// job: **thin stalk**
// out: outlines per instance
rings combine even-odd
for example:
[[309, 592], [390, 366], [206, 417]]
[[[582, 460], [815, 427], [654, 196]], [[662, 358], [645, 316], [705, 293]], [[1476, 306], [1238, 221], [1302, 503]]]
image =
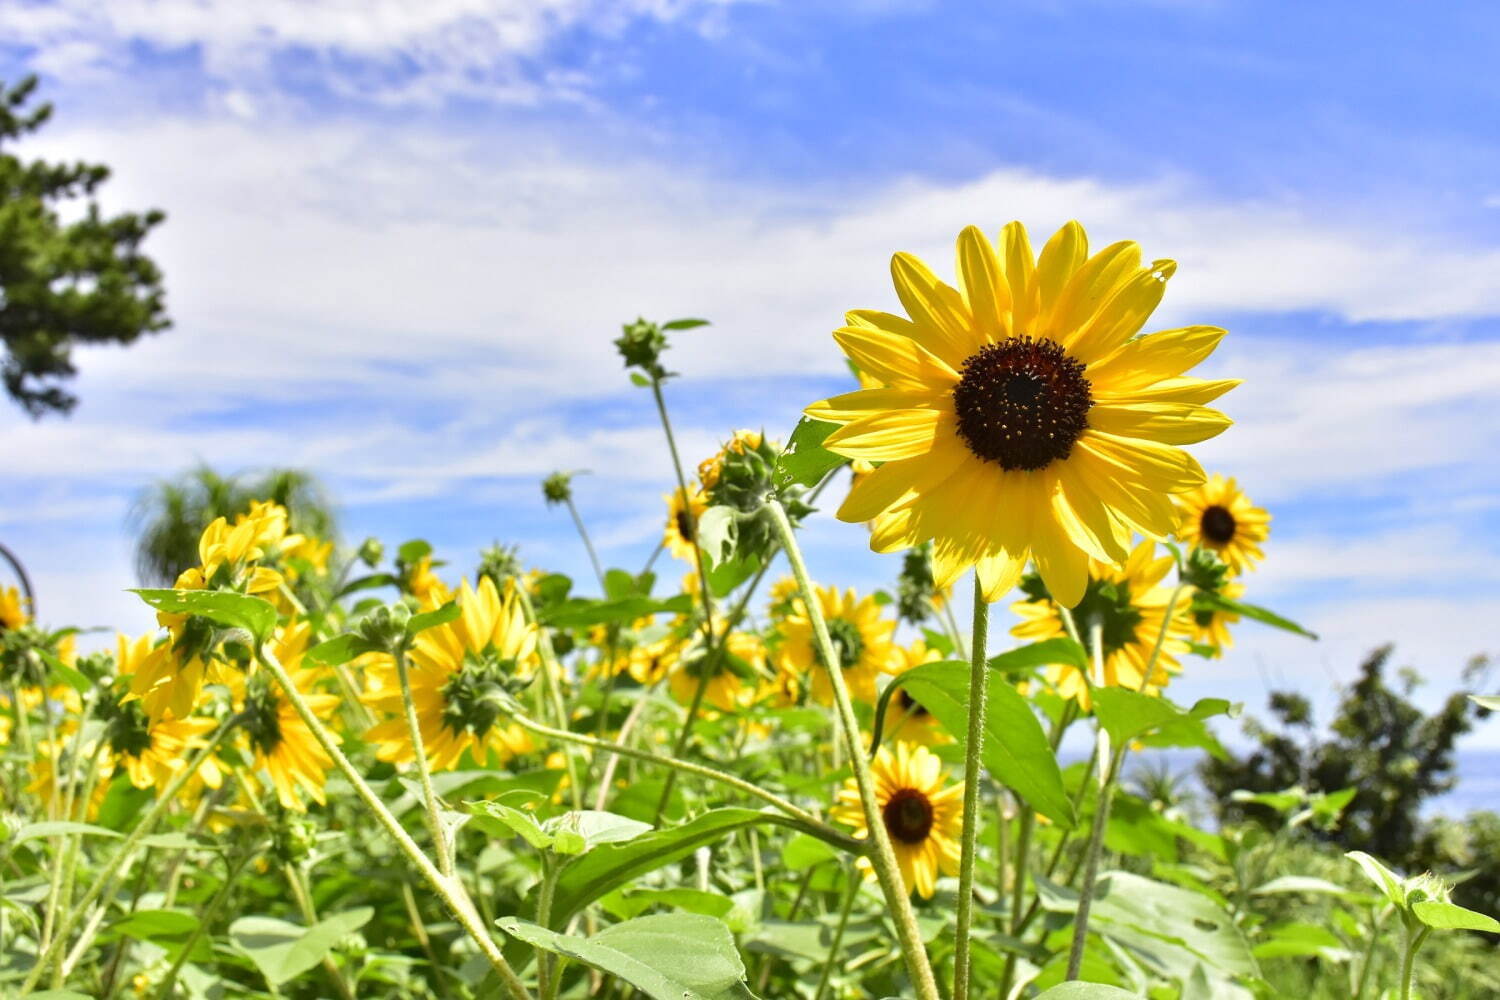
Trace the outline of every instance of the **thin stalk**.
[[605, 577], [602, 567], [583, 521], [570, 494], [566, 498], [566, 504], [576, 528], [583, 542], [602, 592], [605, 588]]
[[[541, 854], [542, 875], [535, 914], [537, 924], [542, 927], [548, 927], [554, 898], [558, 871], [549, 851], [544, 849]], [[554, 978], [555, 964], [551, 953], [538, 953], [538, 989], [541, 1000], [554, 1000], [558, 985]]]
[[[402, 895], [410, 926], [431, 967], [439, 992], [445, 997], [449, 995], [444, 982], [445, 967], [438, 961], [423, 921], [409, 879], [402, 879]], [[160, 996], [157, 1000], [166, 1000]]]
[[[294, 896], [294, 900], [307, 927], [311, 928], [318, 923], [318, 917], [309, 890], [302, 872], [291, 864], [283, 864], [283, 871]], [[325, 954], [321, 963], [325, 971], [344, 1000], [356, 1000], [353, 993], [330, 954]]]
[[421, 850], [345, 755], [273, 653], [261, 646], [256, 652], [260, 661], [273, 676], [314, 738], [354, 788], [356, 792], [405, 857], [439, 896], [494, 969], [512, 1000], [532, 1000], [531, 995], [487, 930], [460, 882], [443, 874]]
[[[116, 981], [119, 969], [131, 945], [131, 940], [129, 936], [122, 935], [113, 952], [103, 982], [101, 992], [106, 996], [113, 996], [116, 991]], [[131, 890], [131, 901], [129, 913], [133, 914], [138, 909], [146, 876], [150, 868], [150, 858], [151, 852], [148, 847], [141, 864], [137, 868], [136, 877]], [[53, 989], [59, 989], [62, 969], [54, 969]]]
[[1354, 1000], [1364, 1000], [1376, 952], [1381, 940], [1379, 933], [1384, 919], [1384, 909], [1375, 909], [1372, 914], [1368, 945], [1365, 951], [1354, 995]]
[[[1104, 833], [1112, 803], [1116, 776], [1129, 742], [1122, 741], [1118, 747], [1112, 747], [1107, 765], [1101, 752], [1099, 756], [1102, 773], [1099, 795], [1085, 857], [1085, 864], [1069, 957], [1066, 980], [1071, 981], [1079, 978], [1086, 943], [1089, 918]], [[1090, 637], [1096, 674], [1103, 679], [1102, 621], [1094, 620], [1090, 627]], [[1106, 732], [1101, 725], [1099, 732], [1100, 748], [1106, 746]], [[1148, 677], [1154, 661], [1154, 657], [1146, 669]]]
[[170, 1000], [177, 975], [190, 956], [197, 941], [205, 932], [235, 888], [239, 874], [258, 853], [258, 849], [244, 852], [226, 874], [225, 880], [208, 905], [199, 915], [198, 923], [179, 951], [177, 956], [164, 976], [156, 994], [156, 1000]]
[[[636, 703], [626, 717], [617, 734], [617, 741], [622, 744], [626, 742], [630, 734], [643, 714], [650, 701], [650, 695], [655, 688], [654, 684], [651, 688], [642, 689]], [[621, 756], [612, 752], [608, 757], [602, 773], [596, 797], [594, 808], [601, 811], [606, 808], [614, 774]]]
[[[556, 656], [555, 651], [545, 627], [538, 619], [531, 598], [524, 581], [518, 578], [512, 578], [512, 588], [521, 604], [526, 620], [537, 628], [537, 645], [542, 663], [542, 696], [553, 712], [554, 718], [559, 727], [567, 727], [569, 720], [561, 692], [562, 667]], [[583, 810], [582, 788], [573, 754], [565, 748], [564, 758], [574, 810]]]
[[861, 735], [842, 671], [831, 666], [839, 663], [822, 612], [785, 510], [776, 497], [769, 497], [767, 504], [807, 608], [834, 694], [837, 718], [854, 772], [871, 844], [870, 858], [893, 919], [912, 984], [920, 1000], [940, 1000], [940, 995], [910, 901], [910, 894], [902, 879], [881, 810], [876, 799], [873, 779], [862, 749]]
[[454, 873], [453, 857], [442, 826], [439, 804], [433, 785], [411, 690], [407, 653], [404, 643], [396, 643], [392, 652], [399, 679], [405, 716], [423, 796], [429, 832], [437, 857], [438, 868], [443, 875], [451, 877]]
[[[684, 754], [711, 678], [706, 666], [700, 673], [684, 722], [679, 731], [672, 750], [672, 757], [676, 759], [681, 758]], [[665, 778], [652, 820], [653, 825], [659, 825], [671, 797], [675, 781], [675, 772], [669, 772]], [[715, 655], [712, 649], [704, 656], [710, 660]]]
[[977, 838], [980, 821], [978, 804], [980, 785], [979, 773], [982, 754], [989, 674], [986, 657], [988, 606], [977, 571], [974, 576], [969, 698], [964, 776], [964, 796], [957, 916], [955, 939], [953, 997], [966, 998], [969, 994], [971, 929], [974, 899], [973, 884], [977, 850]]
[[1420, 932], [1413, 937], [1411, 933], [1411, 927], [1408, 923], [1407, 933], [1408, 943], [1404, 953], [1401, 977], [1401, 1000], [1411, 1000], [1411, 987], [1415, 969], [1415, 958], [1421, 946], [1432, 929], [1424, 926]]
[[124, 839], [77, 905], [69, 909], [56, 928], [53, 937], [22, 984], [18, 996], [24, 997], [34, 990], [41, 978], [62, 955], [67, 938], [82, 916], [103, 895], [114, 890], [119, 875], [141, 840], [148, 835], [173, 802], [182, 788], [240, 720], [240, 716], [232, 716], [222, 723], [204, 747], [200, 748], [185, 768], [177, 773], [151, 808]]
[[822, 1000], [828, 989], [831, 973], [840, 951], [844, 935], [855, 900], [857, 896], [861, 879], [857, 872], [851, 868], [846, 871], [846, 876], [849, 883], [839, 918], [820, 977], [814, 996], [814, 1000]]
[[955, 645], [955, 651], [960, 658], [967, 659], [969, 654], [950, 601], [945, 599], [941, 603], [939, 614], [946, 623], [945, 628]]

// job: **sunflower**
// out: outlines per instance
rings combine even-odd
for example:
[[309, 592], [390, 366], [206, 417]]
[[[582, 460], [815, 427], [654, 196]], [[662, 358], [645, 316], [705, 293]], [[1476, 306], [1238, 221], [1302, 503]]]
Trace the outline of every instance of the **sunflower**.
[[[424, 751], [433, 769], [452, 769], [468, 749], [476, 763], [483, 767], [493, 750], [502, 763], [534, 749], [530, 736], [516, 724], [503, 725], [494, 695], [513, 689], [519, 681], [529, 677], [536, 668], [538, 629], [525, 621], [519, 600], [508, 585], [503, 599], [490, 577], [483, 577], [476, 591], [464, 580], [457, 598], [461, 616], [452, 622], [426, 630], [417, 637], [410, 653], [410, 680]], [[380, 670], [384, 673], [365, 700], [371, 707], [392, 716], [369, 729], [365, 738], [377, 744], [378, 759], [401, 763], [415, 758], [394, 663], [386, 657]]]
[[[882, 746], [871, 764], [877, 801], [908, 893], [914, 888], [925, 900], [933, 897], [938, 874], [957, 874], [960, 852], [958, 840], [962, 826], [963, 782], [944, 787], [942, 763], [927, 747], [898, 741], [894, 752]], [[868, 838], [868, 827], [854, 778], [845, 781], [829, 816], [852, 827], [857, 840]], [[858, 864], [868, 877], [875, 877], [868, 858], [860, 857]]]
[[[75, 775], [75, 782], [70, 790], [64, 783], [64, 795], [60, 796], [56, 778], [61, 775], [66, 781], [67, 771], [65, 755], [69, 747], [64, 739], [53, 742], [42, 740], [36, 744], [37, 755], [30, 764], [33, 781], [25, 787], [26, 792], [35, 798], [41, 807], [42, 816], [60, 817], [66, 796], [72, 795], [71, 807], [75, 816], [79, 813], [79, 798], [83, 789], [83, 778]], [[111, 766], [108, 760], [101, 760], [98, 775], [88, 803], [80, 818], [84, 821], [95, 820], [110, 788]]]
[[0, 632], [22, 628], [30, 618], [25, 610], [22, 597], [16, 587], [0, 588]]
[[684, 705], [690, 705], [706, 672], [707, 677], [702, 703], [724, 712], [735, 712], [746, 706], [753, 698], [756, 678], [765, 673], [766, 653], [760, 638], [750, 633], [736, 631], [730, 633], [722, 649], [711, 653], [689, 654], [680, 657], [668, 676], [670, 689], [674, 698]]
[[401, 584], [403, 589], [423, 604], [430, 604], [435, 607], [445, 603], [450, 599], [451, 593], [446, 585], [437, 575], [430, 555], [423, 555], [417, 561], [406, 568]]
[[933, 539], [936, 583], [948, 587], [966, 567], [975, 566], [987, 600], [996, 600], [1016, 584], [1029, 557], [1055, 597], [1070, 607], [1083, 598], [1090, 557], [1117, 565], [1126, 559], [1132, 531], [1164, 539], [1178, 521], [1168, 495], [1200, 486], [1205, 477], [1197, 461], [1175, 446], [1214, 437], [1230, 423], [1224, 415], [1202, 406], [1237, 384], [1184, 377], [1225, 335], [1219, 328], [1196, 326], [1135, 337], [1155, 307], [1177, 265], [1168, 259], [1143, 264], [1137, 243], [1119, 242], [1090, 257], [1081, 225], [1065, 224], [1035, 260], [1023, 226], [1011, 222], [1002, 232], [999, 250], [974, 226], [958, 236], [959, 289], [943, 284], [916, 257], [897, 253], [892, 264], [895, 289], [910, 318], [863, 309], [849, 313], [834, 337], [857, 367], [882, 385], [823, 400], [807, 408], [807, 416], [842, 425], [825, 439], [825, 448], [843, 456], [883, 463], [852, 490], [837, 513], [845, 522], [875, 521], [870, 546], [885, 553]]
[[[817, 587], [815, 591], [850, 694], [854, 700], [874, 703], [876, 696], [876, 678], [891, 668], [895, 649], [891, 640], [897, 623], [883, 618], [874, 597], [858, 598], [852, 588], [841, 594], [836, 588]], [[779, 665], [795, 674], [808, 678], [812, 698], [825, 705], [832, 704], [832, 685], [815, 638], [812, 623], [802, 599], [797, 598], [792, 613], [780, 624], [783, 640], [779, 652]]]
[[639, 643], [629, 652], [627, 669], [631, 677], [639, 684], [646, 687], [654, 685], [665, 677], [677, 661], [683, 643], [681, 639], [670, 633], [657, 641]]
[[[242, 728], [254, 757], [254, 769], [267, 772], [281, 805], [288, 810], [305, 811], [302, 792], [321, 805], [325, 802], [324, 785], [333, 762], [280, 687], [267, 683], [265, 673], [245, 679], [235, 678], [231, 681], [244, 718]], [[304, 622], [278, 631], [271, 641], [272, 649], [315, 716], [325, 722], [333, 717], [341, 699], [336, 695], [316, 690], [322, 673], [301, 667], [300, 662], [311, 637], [310, 625]], [[334, 742], [342, 742], [335, 733]]]
[[1265, 557], [1260, 547], [1268, 538], [1271, 516], [1266, 510], [1256, 507], [1239, 489], [1234, 478], [1226, 478], [1214, 473], [1203, 485], [1176, 498], [1181, 517], [1177, 535], [1186, 546], [1212, 549], [1237, 576]]
[[663, 497], [668, 506], [663, 536], [663, 542], [673, 557], [692, 563], [695, 559], [698, 521], [708, 506], [707, 496], [700, 490], [690, 487], [690, 492], [686, 494], [680, 488]]
[[[1096, 628], [1102, 641], [1103, 677], [1086, 677], [1070, 664], [1048, 666], [1047, 678], [1063, 698], [1076, 698], [1084, 709], [1090, 708], [1089, 685], [1117, 686], [1156, 694], [1180, 668], [1177, 657], [1190, 650], [1185, 638], [1191, 630], [1190, 601], [1181, 594], [1172, 606], [1172, 616], [1150, 677], [1144, 677], [1172, 601], [1173, 589], [1160, 583], [1175, 563], [1171, 556], [1154, 557], [1155, 543], [1148, 539], [1137, 544], [1122, 568], [1093, 561], [1084, 596], [1072, 611], [1093, 673], [1095, 658], [1093, 645]], [[1029, 597], [1012, 605], [1012, 610], [1023, 620], [1012, 628], [1012, 635], [1032, 642], [1068, 635], [1057, 605], [1036, 578], [1028, 578], [1024, 585]]]
[[[1200, 606], [1195, 602], [1191, 607], [1192, 641], [1212, 649], [1212, 656], [1219, 656], [1223, 650], [1233, 647], [1233, 640], [1228, 626], [1240, 622], [1240, 614], [1214, 606]], [[1241, 582], [1229, 581], [1224, 584], [1219, 592], [1224, 597], [1237, 600], [1244, 595], [1245, 587]]]
[[700, 463], [698, 467], [698, 476], [704, 490], [713, 490], [718, 484], [725, 455], [732, 453], [742, 454], [748, 449], [752, 451], [760, 449], [763, 443], [763, 436], [760, 432], [742, 429], [734, 431], [730, 440], [714, 455]]
[[[953, 738], [921, 704], [903, 687], [898, 690], [888, 703], [884, 721], [884, 732], [888, 738], [909, 741], [929, 746], [951, 743]], [[899, 665], [894, 672], [898, 676], [924, 663], [934, 662], [944, 659], [939, 651], [928, 647], [923, 640], [916, 640], [910, 647], [897, 647]]]
[[[181, 718], [157, 717], [154, 721], [141, 703], [127, 693], [126, 698], [103, 712], [107, 720], [105, 734], [116, 761], [126, 771], [132, 784], [139, 789], [154, 786], [160, 793], [186, 764], [191, 753], [207, 743], [207, 736], [218, 724], [213, 718], [197, 716]], [[142, 668], [153, 669], [155, 664], [170, 654], [166, 646], [154, 644], [150, 633], [132, 640], [122, 634], [117, 636], [116, 669], [128, 693], [129, 682]], [[211, 755], [201, 764], [196, 777], [210, 788], [218, 788], [222, 782], [223, 765]]]

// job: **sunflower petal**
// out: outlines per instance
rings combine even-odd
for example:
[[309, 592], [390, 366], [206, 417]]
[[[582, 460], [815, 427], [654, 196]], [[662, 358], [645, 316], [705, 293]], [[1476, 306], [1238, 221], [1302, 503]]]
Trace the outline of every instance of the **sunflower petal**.
[[910, 547], [918, 542], [912, 530], [912, 513], [910, 509], [888, 511], [875, 517], [872, 522], [870, 546], [873, 551], [886, 553]]
[[1074, 273], [1059, 296], [1053, 309], [1047, 314], [1041, 332], [1054, 338], [1067, 347], [1088, 322], [1128, 279], [1140, 269], [1141, 254], [1139, 245], [1131, 241], [1122, 241], [1110, 245], [1084, 262]]
[[1054, 599], [1061, 605], [1072, 608], [1082, 600], [1088, 582], [1088, 554], [1073, 543], [1062, 526], [1050, 515], [1038, 519], [1033, 538], [1032, 552], [1038, 571]]
[[971, 311], [976, 331], [986, 340], [997, 341], [1008, 335], [1010, 296], [1004, 273], [994, 247], [978, 227], [968, 226], [959, 234], [957, 245], [957, 270], [960, 290]]
[[957, 291], [941, 281], [917, 258], [907, 253], [898, 253], [893, 256], [891, 267], [893, 282], [898, 296], [914, 323], [913, 338], [956, 370], [982, 343], [975, 333], [968, 309]]
[[1101, 357], [1123, 344], [1140, 331], [1163, 297], [1167, 282], [1177, 269], [1174, 261], [1154, 261], [1150, 268], [1138, 272], [1125, 282], [1069, 344], [1069, 353], [1085, 363]]
[[[1126, 394], [1130, 400], [1142, 401], [1208, 404], [1242, 383], [1241, 379], [1226, 379], [1212, 380], [1183, 376], [1163, 380], [1145, 389], [1133, 390]], [[1096, 388], [1096, 398], [1111, 399], [1116, 395], [1112, 392], [1099, 392]]]
[[874, 412], [838, 428], [825, 439], [824, 446], [829, 450], [846, 457], [867, 459], [875, 461], [892, 461], [920, 456], [930, 452], [945, 420], [950, 426], [954, 421], [953, 414], [933, 409], [904, 409]]
[[985, 557], [976, 564], [976, 571], [979, 577], [982, 593], [985, 600], [992, 603], [999, 601], [1017, 586], [1026, 565], [1025, 555], [1014, 556], [1007, 552], [1002, 551]]
[[1035, 259], [1025, 227], [1019, 221], [1012, 221], [1003, 228], [1000, 239], [1000, 253], [1010, 291], [1011, 309], [1010, 331], [1014, 335], [1030, 333], [1040, 307], [1040, 298], [1036, 274]]
[[1051, 237], [1041, 252], [1037, 267], [1037, 279], [1040, 297], [1040, 306], [1044, 314], [1057, 302], [1068, 281], [1088, 257], [1088, 243], [1085, 231], [1077, 220], [1068, 222]]
[[1202, 484], [1206, 478], [1200, 464], [1190, 454], [1176, 447], [1146, 440], [1123, 438], [1090, 428], [1074, 446], [1084, 446], [1120, 472], [1120, 477], [1128, 482], [1164, 493], [1182, 492]]
[[1192, 326], [1149, 334], [1123, 343], [1088, 366], [1087, 374], [1099, 394], [1125, 392], [1146, 388], [1164, 379], [1178, 376], [1197, 365], [1210, 355], [1227, 333], [1222, 328], [1207, 326]]
[[1131, 530], [1118, 520], [1096, 491], [1090, 489], [1078, 470], [1077, 463], [1063, 462], [1058, 466], [1058, 489], [1052, 499], [1053, 512], [1076, 543], [1102, 562], [1119, 563], [1125, 559]]
[[954, 369], [928, 351], [914, 339], [879, 328], [851, 326], [835, 330], [833, 336], [848, 357], [862, 372], [886, 386], [902, 389], [918, 389], [926, 387], [950, 387], [959, 381]]
[[1187, 444], [1200, 442], [1216, 436], [1233, 422], [1220, 411], [1191, 404], [1163, 402], [1121, 402], [1116, 403], [1096, 403], [1088, 412], [1089, 425], [1097, 430], [1127, 438], [1142, 438], [1169, 444]]
[[843, 424], [867, 415], [872, 412], [893, 409], [915, 409], [931, 407], [940, 403], [943, 399], [929, 390], [875, 388], [849, 392], [811, 404], [804, 409], [804, 414], [813, 419]]

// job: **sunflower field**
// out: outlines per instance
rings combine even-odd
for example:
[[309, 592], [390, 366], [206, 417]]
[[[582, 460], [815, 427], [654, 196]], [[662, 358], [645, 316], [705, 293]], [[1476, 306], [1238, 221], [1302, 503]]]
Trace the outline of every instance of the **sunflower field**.
[[[545, 498], [575, 520], [595, 575], [573, 580], [496, 546], [468, 569], [440, 564], [425, 540], [338, 548], [269, 496], [201, 526], [195, 561], [169, 588], [138, 590], [160, 627], [84, 656], [75, 629], [34, 619], [29, 593], [0, 590], [0, 994], [7, 997], [671, 999], [1000, 998], [1004, 1000], [1500, 997], [1494, 918], [1451, 900], [1457, 872], [1410, 871], [1408, 860], [1328, 846], [1356, 790], [1246, 793], [1273, 821], [1205, 823], [1124, 780], [1131, 757], [1163, 748], [1222, 757], [1212, 720], [1239, 712], [1226, 700], [1174, 701], [1173, 678], [1217, 656], [1241, 628], [1305, 629], [1254, 602], [1254, 569], [1273, 553], [1269, 517], [1226, 472], [1205, 473], [1190, 448], [1231, 426], [1216, 404], [1239, 383], [1191, 375], [1227, 334], [1207, 325], [1143, 333], [1176, 268], [1127, 241], [1092, 250], [1082, 226], [1068, 222], [1036, 252], [1017, 222], [992, 237], [972, 226], [959, 234], [952, 282], [906, 253], [891, 262], [902, 315], [855, 308], [832, 336], [851, 367], [850, 391], [787, 412], [784, 433], [728, 428], [716, 455], [681, 454], [669, 416], [671, 340], [705, 321], [630, 322], [615, 342], [629, 377], [656, 411], [676, 475], [665, 489], [662, 544], [643, 569], [600, 565], [563, 472], [542, 483]], [[797, 540], [804, 523], [834, 513], [851, 545], [894, 554], [888, 588], [863, 594], [838, 586], [838, 565], [809, 565]], [[988, 625], [997, 602], [1019, 619], [1007, 636]]]

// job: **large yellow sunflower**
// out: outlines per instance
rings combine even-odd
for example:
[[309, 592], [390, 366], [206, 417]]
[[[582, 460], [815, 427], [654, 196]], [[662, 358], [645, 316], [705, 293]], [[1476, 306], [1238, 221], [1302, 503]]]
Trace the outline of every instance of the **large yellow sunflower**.
[[[529, 676], [537, 666], [537, 627], [526, 622], [521, 605], [508, 584], [503, 599], [491, 578], [483, 577], [476, 591], [464, 580], [457, 598], [461, 616], [452, 622], [421, 632], [410, 651], [410, 680], [424, 751], [433, 769], [453, 768], [467, 749], [482, 767], [493, 750], [502, 763], [534, 749], [530, 736], [516, 724], [502, 725], [492, 694], [506, 690], [509, 683]], [[377, 744], [377, 757], [383, 761], [404, 762], [415, 758], [394, 665], [388, 658], [378, 672], [384, 673], [364, 700], [373, 708], [391, 716], [369, 729], [365, 738]]]
[[1215, 474], [1200, 487], [1176, 497], [1181, 516], [1177, 534], [1185, 545], [1212, 549], [1228, 566], [1232, 574], [1241, 574], [1264, 556], [1260, 546], [1268, 538], [1271, 515], [1265, 510], [1255, 506], [1239, 489], [1234, 479]]
[[680, 488], [663, 497], [669, 505], [664, 530], [663, 541], [672, 556], [695, 565], [697, 541], [697, 527], [699, 519], [708, 506], [706, 495], [700, 490], [690, 488], [691, 492], [686, 497]]
[[[1102, 642], [1103, 676], [1086, 677], [1072, 665], [1060, 664], [1049, 667], [1046, 675], [1061, 696], [1078, 700], [1083, 709], [1091, 708], [1090, 685], [1116, 686], [1156, 694], [1180, 668], [1178, 657], [1190, 650], [1185, 637], [1191, 632], [1190, 599], [1186, 591], [1178, 595], [1162, 644], [1149, 678], [1144, 677], [1172, 601], [1173, 588], [1160, 584], [1175, 562], [1170, 556], [1154, 557], [1155, 543], [1148, 539], [1137, 544], [1122, 568], [1093, 561], [1084, 596], [1072, 611], [1093, 672], [1095, 623]], [[1032, 642], [1068, 635], [1056, 603], [1037, 587], [1027, 598], [1012, 605], [1012, 609], [1022, 620], [1012, 628], [1012, 635]]]
[[[954, 875], [958, 872], [963, 808], [963, 782], [945, 786], [941, 760], [925, 747], [898, 741], [894, 753], [886, 747], [880, 748], [871, 766], [877, 801], [908, 893], [914, 889], [924, 898], [932, 899], [938, 874]], [[838, 793], [836, 805], [830, 810], [831, 818], [851, 826], [857, 839], [867, 839], [869, 830], [854, 778], [849, 778]], [[873, 877], [873, 869], [867, 857], [860, 857], [858, 864], [867, 877]]]
[[1117, 565], [1127, 557], [1132, 531], [1164, 539], [1177, 524], [1170, 496], [1201, 484], [1205, 477], [1196, 460], [1175, 446], [1211, 438], [1230, 424], [1227, 416], [1203, 406], [1238, 383], [1182, 376], [1215, 348], [1225, 331], [1199, 325], [1135, 337], [1159, 301], [1176, 264], [1166, 259], [1143, 264], [1138, 244], [1120, 241], [1089, 257], [1083, 228], [1071, 221], [1034, 258], [1024, 227], [1014, 222], [1003, 229], [998, 249], [974, 226], [958, 236], [958, 289], [948, 286], [910, 254], [896, 254], [892, 266], [895, 288], [909, 318], [868, 310], [852, 311], [834, 337], [857, 367], [880, 385], [814, 403], [807, 416], [841, 424], [824, 442], [836, 454], [883, 463], [855, 486], [837, 513], [843, 521], [874, 521], [871, 548], [886, 553], [932, 539], [936, 583], [947, 587], [970, 565], [976, 568], [987, 599], [996, 600], [1016, 584], [1029, 557], [1057, 599], [1072, 607], [1085, 593], [1090, 556]]
[[[881, 616], [881, 609], [872, 595], [859, 599], [852, 588], [841, 594], [836, 588], [817, 587], [816, 594], [852, 700], [872, 703], [876, 700], [876, 677], [894, 667], [892, 638], [896, 623]], [[813, 698], [824, 705], [833, 704], [832, 685], [815, 638], [811, 621], [804, 603], [798, 598], [791, 613], [780, 625], [783, 640], [779, 652], [779, 661], [783, 668], [807, 679]]]

